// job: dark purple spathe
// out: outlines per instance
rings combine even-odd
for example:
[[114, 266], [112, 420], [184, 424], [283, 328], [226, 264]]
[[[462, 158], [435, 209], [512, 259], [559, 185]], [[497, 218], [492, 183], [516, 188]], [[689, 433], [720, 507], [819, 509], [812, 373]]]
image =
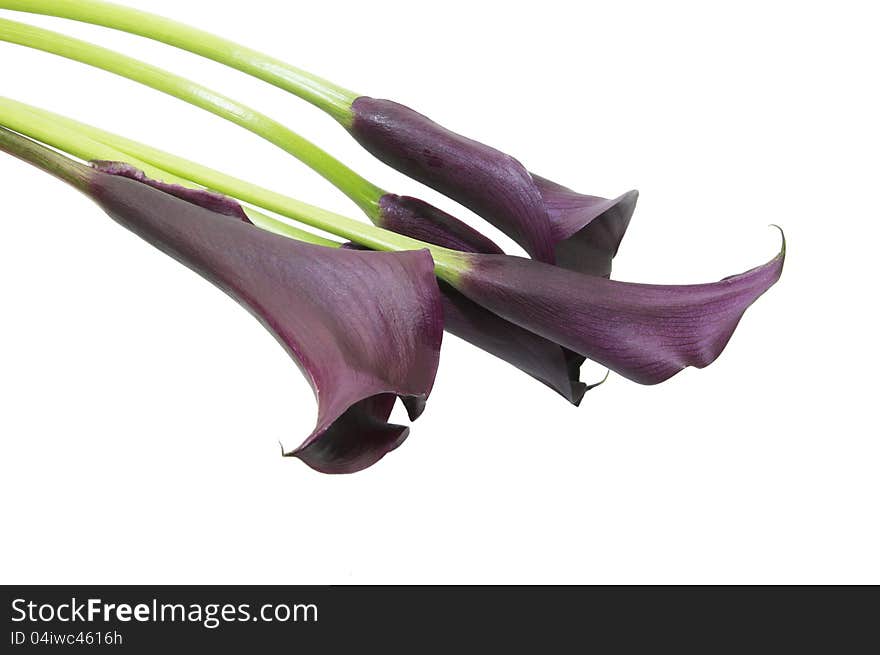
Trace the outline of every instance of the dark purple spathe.
[[[634, 209], [637, 195], [631, 192], [613, 200], [581, 195], [531, 174], [514, 158], [490, 147], [452, 132], [407, 107], [390, 101], [360, 96], [352, 105], [354, 115], [350, 130], [355, 139], [376, 157], [400, 171], [432, 187], [473, 210], [516, 241], [535, 259], [548, 263], [557, 263], [574, 270], [607, 275], [611, 268], [611, 262]], [[599, 231], [587, 229], [597, 221], [604, 225]]]
[[565, 268], [593, 275], [609, 277], [611, 273], [611, 260], [616, 256], [622, 239], [628, 227], [638, 199], [638, 191], [630, 191], [615, 199], [607, 199], [581, 194], [533, 174], [532, 179], [541, 193], [549, 217], [555, 244], [556, 264]]
[[409, 428], [387, 423], [396, 398], [401, 397], [413, 420], [420, 414], [433, 385], [442, 337], [442, 310], [431, 257], [427, 251], [396, 253], [357, 252], [311, 245], [278, 236], [251, 225], [238, 205], [222, 197], [149, 181], [131, 167], [101, 164], [112, 175], [96, 170], [91, 178], [91, 195], [115, 220], [224, 290], [257, 317], [295, 359], [312, 384], [318, 403], [318, 419], [314, 430], [300, 447], [288, 453], [324, 473], [349, 473], [366, 468], [403, 442]]
[[456, 336], [509, 363], [551, 388], [575, 406], [579, 405], [587, 391], [598, 385], [588, 385], [580, 381], [580, 368], [586, 358], [504, 319], [469, 299], [445, 283], [441, 285], [445, 329]]
[[502, 249], [486, 236], [455, 217], [417, 198], [392, 194], [385, 194], [379, 200], [379, 225], [384, 228], [409, 237], [448, 248], [469, 252], [478, 252], [494, 254], [503, 254]]
[[470, 299], [506, 319], [588, 358], [636, 382], [650, 385], [662, 382], [688, 366], [703, 367], [715, 360], [725, 347], [746, 309], [779, 279], [784, 264], [784, 244], [781, 253], [765, 265], [714, 283], [690, 285], [655, 285], [620, 282], [583, 274], [519, 257], [491, 255], [470, 255], [471, 266], [456, 285]]

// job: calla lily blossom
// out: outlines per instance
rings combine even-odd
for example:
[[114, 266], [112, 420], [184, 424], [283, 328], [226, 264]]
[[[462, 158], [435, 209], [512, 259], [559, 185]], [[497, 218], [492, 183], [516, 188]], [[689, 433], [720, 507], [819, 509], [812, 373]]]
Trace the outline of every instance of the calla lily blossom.
[[616, 254], [635, 208], [638, 192], [632, 191], [612, 200], [580, 194], [528, 172], [518, 160], [495, 149], [447, 130], [424, 116], [398, 103], [359, 96], [352, 105], [353, 119], [348, 130], [361, 145], [386, 164], [458, 201], [500, 229], [522, 246], [530, 256], [540, 261], [595, 275], [610, 276], [611, 261]]
[[[388, 165], [460, 202], [506, 233], [536, 259], [586, 273], [609, 276], [612, 262], [634, 211], [638, 195], [634, 190], [612, 199], [581, 194], [531, 173], [515, 158], [483, 144], [450, 131], [404, 105], [358, 94], [272, 57], [204, 31], [146, 12], [98, 0], [0, 0], [0, 8], [52, 15], [90, 23], [143, 36], [204, 56], [249, 74], [303, 98], [339, 121], [362, 146]], [[494, 253], [474, 245], [474, 250]], [[393, 204], [396, 198], [390, 197], [385, 204]]]
[[420, 415], [434, 383], [442, 336], [442, 307], [430, 255], [425, 250], [393, 253], [351, 251], [307, 244], [270, 233], [251, 224], [241, 206], [228, 198], [149, 180], [138, 171], [120, 163], [100, 163], [90, 168], [4, 128], [0, 128], [0, 149], [57, 176], [86, 194], [117, 222], [213, 283], [242, 304], [274, 335], [310, 380], [318, 402], [317, 426], [299, 447], [286, 453], [325, 473], [351, 473], [372, 465], [407, 438], [409, 428], [387, 422], [396, 399], [401, 398], [412, 420]]
[[656, 384], [666, 380], [687, 367], [703, 368], [715, 360], [727, 344], [746, 309], [779, 279], [784, 265], [785, 240], [779, 254], [764, 265], [714, 283], [685, 285], [656, 285], [621, 282], [583, 274], [519, 257], [491, 255], [470, 255], [457, 287], [472, 300], [500, 316], [607, 367], [629, 379], [642, 384]]

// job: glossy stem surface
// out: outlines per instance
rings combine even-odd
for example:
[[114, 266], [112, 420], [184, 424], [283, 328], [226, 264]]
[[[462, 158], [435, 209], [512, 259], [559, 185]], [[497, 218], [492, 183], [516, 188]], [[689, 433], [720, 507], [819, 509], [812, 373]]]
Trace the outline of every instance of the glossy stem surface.
[[40, 50], [99, 68], [165, 93], [217, 115], [246, 129], [288, 152], [321, 175], [344, 193], [371, 217], [377, 215], [379, 199], [386, 193], [362, 177], [333, 156], [277, 121], [241, 103], [197, 83], [152, 65], [102, 47], [52, 31], [0, 18], [0, 40]]
[[351, 103], [360, 95], [275, 58], [213, 34], [151, 13], [115, 4], [93, 0], [0, 0], [0, 8], [59, 17], [93, 24], [126, 32], [159, 41], [213, 60], [263, 80], [296, 95], [328, 113], [345, 126], [351, 123], [352, 117]]
[[[0, 97], [0, 124], [44, 144], [86, 161], [100, 160], [125, 162], [143, 171], [148, 177], [167, 183], [195, 189], [207, 188], [189, 178], [177, 175], [164, 169], [159, 165], [145, 161], [130, 153], [121, 151], [108, 142], [79, 133], [63, 123], [64, 117], [45, 112], [54, 120], [34, 120], [27, 115], [28, 106]], [[338, 247], [342, 244], [298, 228], [249, 206], [243, 205], [243, 210], [254, 224], [271, 232], [317, 245]], [[71, 160], [62, 157], [56, 162], [67, 165]], [[43, 149], [36, 148], [35, 156], [39, 156]], [[32, 112], [39, 117], [37, 109]]]

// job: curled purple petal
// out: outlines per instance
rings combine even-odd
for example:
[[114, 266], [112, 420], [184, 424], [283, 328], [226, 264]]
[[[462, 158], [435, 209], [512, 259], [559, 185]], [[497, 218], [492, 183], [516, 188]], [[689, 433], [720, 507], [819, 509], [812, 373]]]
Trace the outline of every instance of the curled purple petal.
[[630, 379], [643, 384], [654, 384], [664, 381], [688, 366], [705, 367], [720, 355], [747, 308], [779, 279], [784, 264], [785, 246], [780, 254], [764, 265], [714, 283], [690, 285], [655, 285], [621, 282], [583, 274], [519, 257], [491, 255], [469, 255], [471, 266], [455, 286], [470, 299], [506, 319], [607, 367]]
[[630, 191], [615, 199], [607, 199], [581, 194], [533, 174], [532, 178], [540, 191], [549, 215], [554, 234], [556, 262], [559, 266], [584, 273], [606, 277], [610, 276], [612, 259], [616, 256], [622, 239], [627, 229], [638, 199], [638, 191]]
[[409, 427], [387, 423], [396, 399], [395, 394], [378, 394], [356, 402], [336, 418], [318, 438], [310, 439], [292, 453], [285, 454], [298, 457], [316, 470], [327, 473], [352, 473], [367, 467], [383, 455], [398, 447], [409, 435]]
[[[606, 276], [611, 268], [611, 262], [635, 207], [637, 195], [631, 192], [613, 200], [581, 195], [529, 173], [519, 161], [495, 149], [452, 132], [407, 107], [390, 101], [360, 96], [352, 105], [354, 115], [350, 130], [355, 139], [375, 156], [390, 166], [460, 202], [500, 229], [522, 246], [534, 259], [584, 272], [598, 271]], [[587, 228], [597, 221], [603, 225], [592, 230]]]
[[481, 233], [460, 220], [425, 202], [415, 198], [390, 194], [384, 194], [379, 201], [379, 225], [384, 228], [422, 241], [461, 251], [503, 254], [501, 248]]
[[240, 204], [229, 197], [207, 190], [194, 189], [149, 178], [143, 171], [125, 162], [94, 160], [89, 163], [94, 168], [102, 172], [129, 178], [214, 212], [239, 219], [250, 224], [249, 219]]
[[101, 166], [91, 177], [90, 194], [112, 218], [215, 284], [243, 305], [278, 339], [308, 377], [319, 403], [316, 428], [299, 448], [286, 453], [325, 473], [351, 473], [372, 465], [407, 438], [408, 428], [386, 423], [396, 398], [400, 396], [413, 419], [421, 412], [432, 387], [437, 368], [442, 334], [442, 310], [431, 257], [427, 250], [398, 253], [361, 252], [320, 247], [277, 236], [245, 222], [242, 215], [214, 196], [148, 181], [128, 167]]
[[497, 315], [474, 302], [445, 283], [440, 283], [445, 327], [450, 333], [511, 364], [549, 387], [576, 406], [580, 404], [585, 393], [592, 387], [580, 381], [580, 366], [584, 363], [585, 358]]

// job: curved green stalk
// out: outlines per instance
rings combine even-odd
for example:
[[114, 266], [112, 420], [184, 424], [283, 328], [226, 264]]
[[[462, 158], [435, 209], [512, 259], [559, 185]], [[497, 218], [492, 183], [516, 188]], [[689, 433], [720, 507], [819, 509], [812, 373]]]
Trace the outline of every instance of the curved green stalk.
[[0, 125], [0, 151], [6, 152], [62, 180], [83, 191], [87, 189], [89, 184], [90, 171], [87, 166], [64, 157], [57, 153], [38, 146], [35, 142]]
[[307, 225], [377, 250], [397, 251], [428, 248], [434, 258], [436, 275], [451, 283], [455, 283], [466, 264], [466, 254], [420, 241], [342, 216], [224, 174], [217, 171], [56, 114], [0, 97], [0, 124], [83, 159], [106, 159], [126, 161], [144, 169], [147, 174], [164, 180], [191, 186], [195, 184], [291, 218]]
[[160, 68], [110, 50], [48, 30], [0, 18], [0, 40], [44, 51], [99, 68], [145, 85], [185, 101], [241, 126], [285, 150], [327, 179], [350, 198], [372, 219], [377, 215], [379, 199], [385, 192], [309, 141], [273, 119], [249, 107], [210, 89]]
[[[89, 140], [108, 145], [129, 161], [133, 159], [145, 163], [150, 169], [166, 171], [178, 179], [185, 179], [212, 190], [261, 207], [298, 221], [308, 220], [309, 216], [329, 212], [282, 194], [231, 176], [211, 168], [107, 131], [46, 110], [5, 98], [0, 98], [0, 122], [23, 112], [43, 119], [39, 124], [43, 126], [49, 125], [62, 126], [66, 134], [78, 134], [87, 136]], [[27, 127], [30, 120], [26, 118], [16, 123]]]
[[[320, 246], [337, 248], [342, 246], [343, 244], [317, 235], [274, 218], [247, 205], [241, 204], [244, 212], [254, 225], [261, 228], [279, 235]], [[189, 183], [181, 186], [199, 187], [188, 180], [184, 181]], [[128, 162], [138, 166], [135, 162]]]
[[360, 95], [267, 55], [196, 28], [150, 13], [127, 7], [94, 0], [0, 0], [0, 8], [61, 17], [111, 28], [159, 41], [205, 57], [239, 70], [295, 94], [328, 113], [347, 127], [352, 119], [351, 104]]
[[[59, 126], [53, 127], [50, 122], [30, 121], [20, 112], [15, 111], [14, 105], [21, 104], [0, 97], [0, 124], [17, 132], [83, 160], [97, 160], [120, 161], [133, 165], [150, 177], [159, 181], [196, 189], [206, 188], [189, 179], [177, 175], [115, 148], [111, 144], [76, 134], [68, 128]], [[272, 217], [251, 207], [241, 205], [248, 218], [257, 226], [280, 235], [322, 246], [339, 247], [341, 244], [306, 231]], [[79, 163], [76, 176], [85, 180], [83, 171], [89, 168]], [[65, 165], [71, 161], [61, 157], [58, 161]], [[74, 180], [58, 175], [73, 184]], [[43, 149], [35, 149], [36, 157]], [[83, 184], [75, 185], [83, 189]]]

